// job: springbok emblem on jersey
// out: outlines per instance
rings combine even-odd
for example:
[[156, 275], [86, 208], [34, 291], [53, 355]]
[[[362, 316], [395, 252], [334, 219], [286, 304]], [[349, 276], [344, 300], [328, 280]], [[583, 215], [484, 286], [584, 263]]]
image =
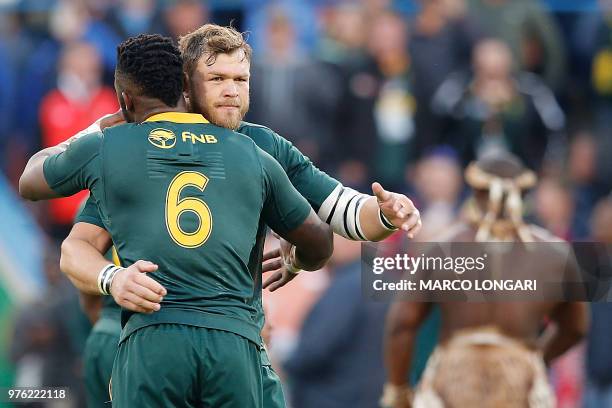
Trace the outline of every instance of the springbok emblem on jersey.
[[164, 149], [168, 149], [174, 147], [176, 142], [176, 138], [175, 134], [171, 131], [166, 129], [161, 128], [157, 128], [152, 130], [149, 134], [148, 139], [150, 143], [159, 148]]

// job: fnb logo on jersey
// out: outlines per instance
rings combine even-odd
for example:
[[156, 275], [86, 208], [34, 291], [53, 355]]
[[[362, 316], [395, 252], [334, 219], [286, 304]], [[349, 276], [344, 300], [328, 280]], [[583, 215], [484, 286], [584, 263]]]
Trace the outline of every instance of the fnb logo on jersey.
[[168, 149], [173, 147], [176, 143], [176, 138], [175, 134], [171, 131], [166, 129], [161, 128], [157, 128], [152, 130], [149, 134], [148, 139], [150, 143], [159, 148], [164, 149]]
[[217, 138], [213, 135], [203, 134], [197, 135], [193, 133], [185, 131], [186, 132], [182, 132], [182, 141], [184, 142], [191, 141], [192, 144], [195, 144], [197, 142], [207, 144], [213, 143], [217, 143]]

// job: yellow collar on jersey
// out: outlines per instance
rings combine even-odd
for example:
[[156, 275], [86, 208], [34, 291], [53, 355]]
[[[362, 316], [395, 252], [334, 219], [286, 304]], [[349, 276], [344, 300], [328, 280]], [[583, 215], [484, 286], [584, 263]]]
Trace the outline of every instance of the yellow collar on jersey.
[[200, 114], [181, 112], [164, 112], [162, 113], [156, 114], [149, 117], [144, 121], [146, 122], [167, 121], [177, 123], [210, 123]]

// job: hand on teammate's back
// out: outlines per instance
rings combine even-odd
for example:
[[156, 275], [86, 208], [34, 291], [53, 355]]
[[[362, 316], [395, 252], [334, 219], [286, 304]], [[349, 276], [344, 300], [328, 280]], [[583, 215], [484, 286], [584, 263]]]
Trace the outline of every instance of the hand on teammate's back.
[[110, 127], [121, 124], [126, 123], [125, 119], [121, 110], [119, 110], [111, 114], [107, 114], [103, 116], [98, 119], [91, 125], [87, 128], [79, 132], [58, 145], [62, 147], [64, 150], [67, 149], [68, 145], [79, 138], [97, 130], [103, 130]]
[[292, 244], [285, 240], [274, 234], [279, 240], [280, 244], [279, 248], [269, 251], [264, 254], [263, 261], [262, 273], [274, 271], [263, 283], [263, 290], [269, 287], [270, 293], [284, 286], [292, 280], [298, 275], [298, 271], [291, 271], [286, 265], [286, 261], [290, 255]]
[[126, 122], [121, 109], [111, 114], [106, 115], [102, 117], [96, 121], [98, 124], [101, 130], [117, 125], [122, 124]]
[[139, 260], [132, 265], [118, 272], [113, 280], [110, 292], [117, 304], [124, 308], [135, 312], [144, 313], [151, 313], [160, 310], [160, 304], [167, 292], [165, 288], [153, 279], [146, 275], [148, 273], [155, 272], [159, 266], [148, 261]]
[[372, 183], [372, 190], [377, 199], [379, 207], [387, 220], [396, 227], [406, 232], [408, 237], [412, 239], [416, 236], [421, 229], [422, 225], [419, 211], [408, 197], [402, 194], [387, 191], [378, 183]]

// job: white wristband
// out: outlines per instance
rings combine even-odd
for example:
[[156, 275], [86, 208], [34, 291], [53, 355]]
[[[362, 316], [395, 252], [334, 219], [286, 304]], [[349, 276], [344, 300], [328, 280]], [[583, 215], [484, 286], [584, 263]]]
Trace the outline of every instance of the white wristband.
[[108, 264], [101, 269], [98, 275], [97, 282], [98, 289], [100, 293], [101, 294], [106, 295], [109, 293], [104, 293], [103, 286], [104, 281], [108, 275], [111, 269], [112, 269], [116, 266], [113, 264]]
[[292, 245], [288, 256], [286, 257], [282, 257], [283, 263], [287, 271], [293, 274], [298, 274], [301, 270], [302, 269], [297, 266], [296, 267], [297, 262], [296, 255], [296, 247]]
[[114, 278], [117, 272], [118, 272], [124, 269], [113, 264], [109, 264], [104, 267], [99, 273], [97, 282], [98, 284], [98, 288], [99, 292], [103, 295], [110, 295], [110, 291], [112, 284]]
[[383, 394], [379, 402], [381, 408], [390, 408], [396, 406], [400, 402], [410, 402], [412, 399], [412, 391], [409, 385], [397, 385], [386, 383], [383, 389]]
[[380, 225], [385, 229], [389, 231], [396, 231], [399, 229], [396, 227], [388, 220], [379, 207], [379, 217]]

